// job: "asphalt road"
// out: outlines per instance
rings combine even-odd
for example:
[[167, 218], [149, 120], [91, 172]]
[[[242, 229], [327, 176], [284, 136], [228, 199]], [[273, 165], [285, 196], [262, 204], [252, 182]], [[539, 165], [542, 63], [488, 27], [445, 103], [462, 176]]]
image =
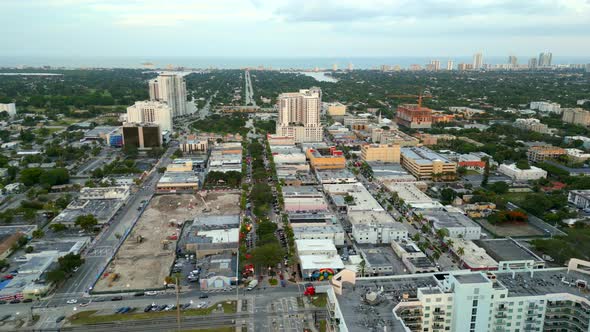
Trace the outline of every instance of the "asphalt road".
[[250, 105], [256, 106], [256, 102], [254, 98], [253, 86], [252, 85], [250, 73], [247, 69], [245, 72], [245, 101], [246, 105]]

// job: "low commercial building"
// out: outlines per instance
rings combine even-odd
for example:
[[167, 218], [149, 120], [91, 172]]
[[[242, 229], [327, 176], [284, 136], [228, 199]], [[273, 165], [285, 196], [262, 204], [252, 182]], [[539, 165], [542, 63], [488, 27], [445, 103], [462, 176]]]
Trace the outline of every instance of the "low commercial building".
[[533, 252], [528, 247], [509, 237], [507, 238], [489, 239], [474, 241], [476, 245], [484, 249], [488, 255], [497, 262], [499, 263], [499, 267], [508, 267], [512, 269], [521, 269], [527, 267], [535, 269], [541, 269], [545, 268], [546, 264], [544, 260]]
[[309, 160], [311, 166], [314, 170], [337, 169], [344, 169], [345, 167], [346, 160], [342, 152], [338, 150], [334, 147], [330, 147], [326, 154], [322, 155], [318, 149], [313, 149], [311, 148], [306, 150], [306, 155]]
[[362, 146], [361, 147], [361, 159], [366, 162], [371, 162], [378, 161], [383, 162], [400, 163], [400, 145], [396, 144], [367, 144]]
[[346, 169], [339, 170], [330, 170], [316, 171], [315, 173], [318, 180], [320, 184], [326, 184], [349, 183], [356, 183], [357, 179], [353, 173]]
[[590, 208], [590, 190], [571, 190], [568, 194], [568, 202], [573, 204], [578, 208], [582, 209], [586, 209]]
[[101, 200], [103, 199], [107, 199], [126, 200], [130, 194], [130, 190], [128, 186], [119, 186], [115, 187], [94, 187], [96, 188], [85, 187], [80, 190], [80, 194], [77, 198], [86, 200], [97, 199]]
[[442, 209], [443, 205], [438, 202], [434, 200], [419, 189], [415, 184], [409, 183], [385, 183], [385, 188], [392, 193], [396, 193], [399, 199], [403, 200], [405, 204], [415, 209], [421, 210]]
[[186, 226], [178, 243], [178, 247], [184, 250], [195, 254], [198, 259], [202, 257], [223, 253], [229, 251], [237, 253], [239, 242], [240, 215], [200, 215], [195, 218], [190, 226]]
[[288, 215], [289, 222], [292, 227], [317, 226], [330, 225], [334, 225], [338, 224], [337, 218], [333, 214], [325, 212], [317, 212], [311, 213], [307, 212], [301, 213], [294, 212], [290, 212]]
[[267, 134], [267, 139], [269, 143], [270, 146], [294, 146], [295, 142], [295, 138], [291, 136], [280, 136], [272, 134]]
[[341, 258], [338, 253], [334, 243], [328, 240], [295, 240], [295, 245], [300, 264], [302, 277], [306, 280], [320, 280], [318, 281], [329, 280], [334, 275], [344, 268], [344, 265]]
[[95, 140], [102, 139], [107, 140], [108, 136], [115, 135], [120, 133], [120, 127], [112, 126], [97, 126], [92, 129], [85, 132], [84, 135], [84, 139], [87, 140]]
[[344, 230], [340, 224], [321, 225], [303, 226], [299, 226], [296, 224], [292, 224], [293, 233], [296, 240], [321, 240], [332, 241], [335, 246], [343, 246], [345, 242]]
[[339, 211], [348, 213], [358, 211], [384, 211], [382, 207], [362, 184], [358, 183], [354, 183], [350, 184], [323, 184], [324, 192], [328, 194], [333, 204], [335, 204]]
[[126, 204], [130, 194], [129, 187], [123, 186], [117, 187], [82, 188], [79, 197], [73, 201], [52, 220], [52, 224], [59, 223], [64, 224], [71, 227], [79, 216], [92, 215], [97, 219], [98, 224], [103, 224], [108, 223], [120, 208]]
[[162, 176], [158, 182], [156, 186], [156, 193], [194, 193], [199, 189], [200, 181], [199, 177], [195, 173], [192, 169], [185, 171], [166, 171]]
[[242, 168], [242, 148], [241, 143], [238, 142], [234, 143], [223, 143], [219, 145], [214, 147], [211, 151], [208, 162], [208, 168], [209, 172], [215, 171], [218, 172], [225, 172], [232, 171], [241, 172]]
[[439, 271], [430, 260], [420, 249], [414, 242], [409, 239], [404, 239], [399, 241], [394, 241], [390, 244], [393, 250], [402, 261], [404, 265], [411, 274], [422, 273], [431, 273]]
[[472, 241], [460, 238], [455, 238], [452, 243], [451, 250], [453, 254], [460, 262], [460, 268], [465, 268], [474, 271], [478, 271], [485, 270], [483, 271], [498, 270], [498, 262], [488, 255], [485, 249], [480, 247]]
[[516, 164], [503, 164], [498, 167], [498, 172], [503, 174], [511, 178], [515, 181], [523, 181], [536, 180], [542, 178], [547, 178], [547, 172], [540, 168], [531, 165], [529, 169], [521, 169], [516, 166]]
[[423, 147], [406, 147], [401, 149], [402, 166], [406, 169], [419, 180], [454, 179], [456, 176], [457, 164], [427, 148]]
[[376, 127], [371, 129], [371, 139], [373, 143], [384, 144], [396, 144], [402, 146], [400, 147], [416, 146], [419, 144], [419, 140], [399, 130], [395, 129], [384, 129], [381, 127]]
[[466, 169], [475, 171], [480, 172], [480, 173], [484, 171], [486, 163], [487, 162], [483, 161], [481, 157], [476, 155], [470, 154], [463, 154], [459, 156], [458, 161], [458, 165], [459, 167], [463, 167]]
[[238, 258], [236, 254], [230, 251], [227, 251], [222, 253], [204, 257], [199, 260], [198, 267], [200, 267], [199, 281], [200, 289], [203, 290], [221, 290], [233, 285], [237, 285], [237, 260]]
[[327, 103], [326, 106], [327, 114], [331, 116], [344, 116], [346, 112], [346, 105], [336, 102], [332, 103]]
[[566, 154], [566, 150], [562, 148], [548, 145], [541, 146], [534, 146], [530, 148], [527, 152], [527, 157], [530, 162], [542, 162], [549, 159], [554, 159], [558, 157]]
[[11, 279], [8, 279], [0, 283], [0, 300], [6, 301], [27, 299], [40, 300], [41, 297], [46, 295], [52, 287], [52, 283], [45, 279], [46, 273], [52, 269], [58, 258], [57, 254], [34, 257], [30, 260], [18, 268], [18, 274]]
[[329, 208], [323, 194], [319, 190], [312, 186], [289, 186], [283, 188], [284, 208], [286, 212], [302, 212], [325, 211]]
[[461, 212], [451, 211], [443, 211], [431, 210], [422, 212], [423, 217], [428, 221], [432, 228], [433, 232], [443, 229], [447, 229], [449, 233], [449, 238], [462, 238], [468, 240], [476, 240], [481, 238], [481, 227], [476, 223]]
[[355, 241], [356, 242], [362, 244], [389, 244], [393, 241], [399, 241], [408, 237], [408, 232], [402, 223], [396, 221], [385, 211], [367, 211], [365, 212], [351, 212], [348, 214], [349, 220], [352, 226], [352, 235]]

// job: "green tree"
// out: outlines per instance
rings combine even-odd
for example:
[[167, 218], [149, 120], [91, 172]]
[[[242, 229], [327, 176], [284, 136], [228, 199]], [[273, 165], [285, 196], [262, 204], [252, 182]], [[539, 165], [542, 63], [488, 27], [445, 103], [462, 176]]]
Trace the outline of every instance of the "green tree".
[[275, 242], [276, 243], [271, 243], [260, 246], [252, 250], [252, 260], [254, 264], [263, 267], [271, 267], [275, 266], [282, 261], [284, 255], [284, 251], [280, 244]]
[[488, 185], [490, 170], [490, 162], [488, 157], [485, 157], [481, 159], [486, 162], [485, 163], [484, 172], [481, 184], [481, 187], [485, 187], [484, 188]]
[[75, 221], [75, 225], [78, 226], [87, 232], [92, 232], [97, 225], [98, 225], [98, 221], [97, 220], [94, 216], [89, 214], [90, 215], [82, 215], [77, 217]]
[[61, 223], [56, 223], [54, 224], [50, 224], [49, 228], [53, 231], [55, 232], [59, 232], [63, 231], [67, 229], [66, 225], [65, 225]]
[[38, 230], [33, 231], [33, 234], [32, 232], [33, 237], [39, 239], [37, 238], [41, 238], [43, 237], [45, 233], [40, 229], [36, 229]]

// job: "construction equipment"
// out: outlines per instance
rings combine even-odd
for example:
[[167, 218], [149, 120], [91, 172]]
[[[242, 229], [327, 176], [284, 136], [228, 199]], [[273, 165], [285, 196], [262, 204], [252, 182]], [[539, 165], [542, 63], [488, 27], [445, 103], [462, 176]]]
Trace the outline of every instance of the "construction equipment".
[[397, 95], [388, 95], [388, 97], [401, 98], [418, 98], [418, 107], [422, 107], [422, 100], [425, 98], [432, 98], [432, 95], [428, 94], [421, 93], [418, 95], [407, 94]]
[[210, 212], [211, 210], [211, 209], [205, 200], [204, 197], [206, 197], [206, 192], [201, 191], [198, 196], [200, 197], [203, 202], [205, 206], [205, 208], [201, 211], [204, 212]]

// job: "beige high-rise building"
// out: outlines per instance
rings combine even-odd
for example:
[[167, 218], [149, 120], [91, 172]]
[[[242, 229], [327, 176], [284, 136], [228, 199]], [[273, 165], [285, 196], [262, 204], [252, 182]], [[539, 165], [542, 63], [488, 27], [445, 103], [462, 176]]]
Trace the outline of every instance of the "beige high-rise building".
[[473, 69], [478, 70], [483, 68], [483, 53], [479, 52], [479, 53], [474, 54], [473, 59]]
[[440, 69], [440, 60], [432, 60], [430, 61], [431, 69], [434, 71], [439, 71]]
[[400, 144], [368, 144], [361, 147], [361, 159], [367, 162], [376, 161], [398, 163], [400, 162]]
[[158, 78], [149, 81], [149, 90], [150, 100], [155, 101], [162, 101], [168, 103], [173, 112], [172, 113], [173, 117], [185, 115], [187, 114], [187, 98], [186, 83], [184, 79], [181, 75], [164, 73], [158, 76]]
[[321, 98], [321, 90], [315, 86], [309, 89], [293, 93], [283, 93], [279, 95], [277, 100], [278, 112], [278, 118], [276, 126], [276, 135], [283, 136], [293, 137], [296, 143], [307, 142], [318, 142], [322, 140], [323, 129], [320, 122]]
[[590, 126], [590, 112], [580, 108], [563, 108], [562, 111], [563, 112], [562, 119], [563, 122], [575, 124], [583, 126]]
[[156, 101], [139, 101], [127, 108], [127, 123], [150, 123], [159, 125], [162, 132], [167, 131], [171, 133], [172, 131], [172, 110], [168, 103]]
[[446, 69], [450, 71], [454, 69], [454, 62], [453, 60], [449, 60], [447, 61], [447, 65]]

